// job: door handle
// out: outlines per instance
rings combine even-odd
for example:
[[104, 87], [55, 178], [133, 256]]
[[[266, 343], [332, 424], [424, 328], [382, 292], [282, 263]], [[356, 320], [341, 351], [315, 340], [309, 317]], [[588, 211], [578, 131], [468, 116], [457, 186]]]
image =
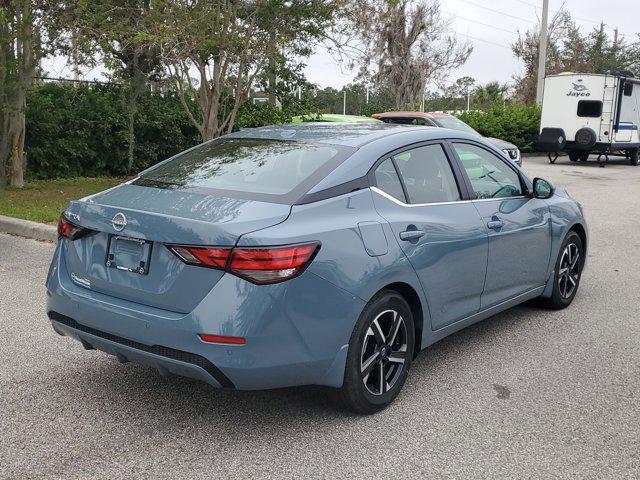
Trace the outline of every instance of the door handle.
[[499, 230], [504, 226], [504, 222], [502, 220], [498, 219], [494, 219], [488, 222], [487, 223], [487, 227], [490, 229], [495, 230]]
[[416, 240], [420, 238], [425, 235], [425, 232], [421, 230], [407, 230], [399, 233], [399, 236], [401, 240], [406, 241], [411, 241]]

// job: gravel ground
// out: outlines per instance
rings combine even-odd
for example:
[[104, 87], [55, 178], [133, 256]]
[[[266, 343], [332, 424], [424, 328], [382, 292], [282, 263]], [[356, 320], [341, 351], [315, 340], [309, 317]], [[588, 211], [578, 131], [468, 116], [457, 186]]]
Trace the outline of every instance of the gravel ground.
[[258, 392], [225, 392], [188, 379], [160, 377], [154, 370], [131, 364], [121, 365], [113, 358], [97, 351], [84, 352], [79, 343], [54, 334], [45, 316], [43, 285], [53, 245], [0, 234], [0, 478], [171, 478], [423, 478], [640, 478], [640, 327], [638, 300], [640, 274], [640, 169], [617, 163], [600, 170], [595, 164], [569, 164], [565, 158], [550, 166], [544, 158], [524, 158], [527, 171], [565, 186], [585, 207], [591, 230], [589, 261], [578, 296], [570, 308], [561, 312], [541, 311], [529, 305], [518, 307], [461, 331], [424, 351], [415, 363], [405, 389], [394, 405], [374, 416], [359, 417], [337, 410], [326, 398], [325, 389], [314, 387]]

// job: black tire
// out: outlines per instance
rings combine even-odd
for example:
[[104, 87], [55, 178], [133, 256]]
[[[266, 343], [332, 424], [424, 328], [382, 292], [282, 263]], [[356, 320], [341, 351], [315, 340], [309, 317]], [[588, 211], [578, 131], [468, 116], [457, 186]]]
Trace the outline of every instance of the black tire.
[[[412, 313], [405, 299], [395, 291], [383, 290], [374, 296], [364, 308], [355, 326], [350, 339], [343, 386], [338, 392], [339, 400], [345, 408], [360, 414], [372, 414], [388, 406], [398, 395], [404, 384], [413, 359], [415, 333]], [[380, 327], [380, 331], [375, 327], [374, 320]], [[396, 333], [390, 341], [394, 328]], [[382, 343], [378, 333], [385, 339]], [[394, 320], [399, 321], [396, 329]], [[369, 374], [363, 374], [367, 369]], [[381, 380], [380, 371], [383, 375]]]
[[[569, 306], [572, 302], [578, 290], [585, 258], [583, 245], [580, 237], [576, 232], [572, 230], [566, 236], [560, 248], [554, 269], [553, 285], [553, 289], [551, 297], [541, 299], [543, 306], [553, 309], [563, 309]], [[574, 265], [572, 261], [575, 256], [575, 252], [579, 253]]]
[[590, 153], [590, 151], [585, 151], [587, 152], [580, 152], [578, 156], [579, 161], [581, 162], [585, 162], [588, 160]]
[[640, 154], [639, 156], [640, 149], [636, 148], [629, 150], [629, 164], [632, 166], [638, 166], [639, 164], [639, 160]]
[[579, 153], [574, 151], [570, 151], [568, 155], [571, 162], [578, 162], [579, 160]]

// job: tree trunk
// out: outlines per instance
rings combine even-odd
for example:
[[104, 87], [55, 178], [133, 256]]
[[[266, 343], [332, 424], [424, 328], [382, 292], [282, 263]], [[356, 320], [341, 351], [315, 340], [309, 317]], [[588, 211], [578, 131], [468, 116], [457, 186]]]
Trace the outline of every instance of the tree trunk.
[[6, 166], [7, 158], [9, 150], [9, 143], [8, 120], [5, 114], [0, 111], [0, 186], [4, 186], [7, 182], [6, 173]]
[[24, 108], [10, 114], [9, 131], [10, 150], [9, 155], [10, 160], [9, 165], [9, 176], [8, 174], [9, 185], [16, 187], [20, 187], [24, 186], [24, 172], [25, 168], [24, 153], [25, 127], [25, 115]]
[[128, 160], [127, 173], [131, 172], [133, 168], [134, 162], [135, 134], [135, 118], [137, 111], [137, 102], [139, 97], [140, 91], [142, 87], [136, 84], [135, 79], [131, 87], [127, 108], [128, 110]]

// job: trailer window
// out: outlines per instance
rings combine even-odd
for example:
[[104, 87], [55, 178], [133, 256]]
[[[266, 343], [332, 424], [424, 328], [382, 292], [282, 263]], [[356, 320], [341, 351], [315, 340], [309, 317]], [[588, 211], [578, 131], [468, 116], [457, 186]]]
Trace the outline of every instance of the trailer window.
[[624, 95], [627, 96], [632, 96], [633, 92], [633, 83], [628, 83], [627, 81], [624, 85]]
[[580, 117], [600, 117], [602, 114], [603, 105], [602, 101], [586, 100], [582, 100], [578, 102], [577, 115]]

